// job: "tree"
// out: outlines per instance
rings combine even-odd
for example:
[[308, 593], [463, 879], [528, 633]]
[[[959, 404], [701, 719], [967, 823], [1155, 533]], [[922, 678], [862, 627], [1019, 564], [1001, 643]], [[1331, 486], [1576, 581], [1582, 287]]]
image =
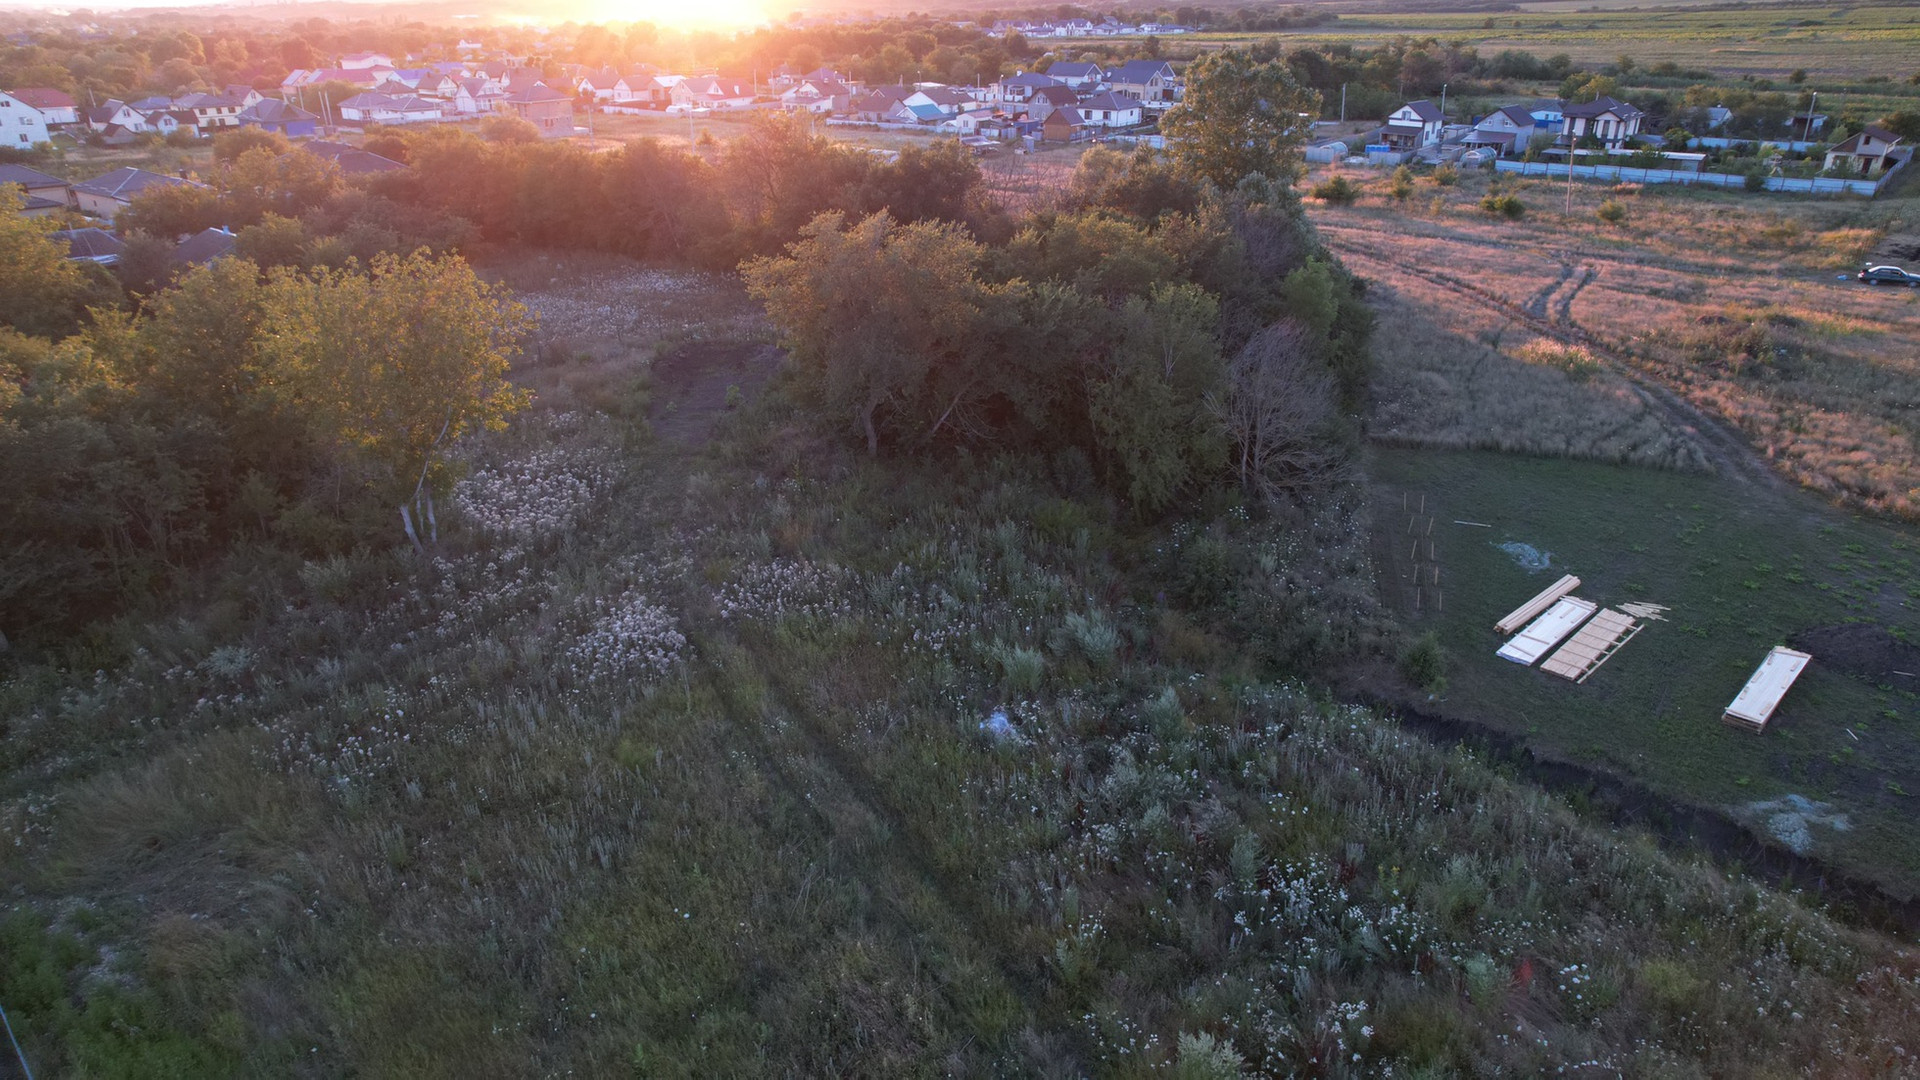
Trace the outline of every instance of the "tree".
[[950, 419], [950, 403], [927, 401], [926, 387], [935, 367], [964, 371], [974, 366], [981, 341], [976, 331], [990, 292], [976, 274], [983, 250], [954, 224], [931, 222], [900, 225], [877, 213], [849, 227], [840, 213], [827, 213], [808, 224], [783, 256], [757, 258], [741, 267], [750, 294], [763, 302], [797, 365], [814, 382], [830, 411], [857, 424], [870, 454], [877, 454], [883, 428], [930, 436]]
[[312, 153], [288, 151], [279, 152], [263, 146], [243, 152], [233, 164], [227, 177], [232, 222], [255, 223], [268, 213], [292, 217], [317, 207], [343, 190], [344, 182], [338, 163]]
[[1187, 90], [1183, 100], [1169, 109], [1160, 124], [1173, 159], [1189, 172], [1228, 190], [1246, 176], [1256, 174], [1291, 180], [1298, 165], [1300, 148], [1321, 105], [1318, 93], [1299, 84], [1287, 66], [1279, 61], [1256, 62], [1244, 50], [1228, 49], [1202, 56], [1186, 69]]
[[212, 188], [191, 182], [150, 187], [133, 198], [128, 209], [118, 215], [116, 225], [123, 234], [138, 232], [162, 239], [175, 240], [228, 222], [229, 213]]
[[1119, 312], [1119, 338], [1108, 371], [1092, 385], [1088, 403], [1101, 448], [1113, 463], [1128, 496], [1144, 514], [1158, 513], [1201, 478], [1216, 472], [1226, 453], [1226, 431], [1211, 403], [1224, 377], [1217, 344], [1218, 304], [1212, 295], [1195, 285], [1162, 284], [1149, 297], [1132, 297]]
[[1226, 368], [1225, 392], [1218, 397], [1216, 408], [1232, 442], [1234, 469], [1243, 489], [1270, 500], [1295, 489], [1326, 483], [1342, 459], [1329, 432], [1335, 418], [1333, 387], [1324, 365], [1320, 362], [1312, 329], [1295, 320], [1282, 320], [1254, 335]]
[[10, 326], [26, 334], [49, 337], [69, 335], [76, 329], [82, 312], [78, 304], [88, 295], [87, 280], [78, 265], [68, 260], [62, 244], [49, 236], [50, 222], [20, 216], [18, 212], [25, 199], [15, 185], [0, 185], [0, 325]]
[[480, 131], [483, 138], [489, 142], [507, 144], [526, 144], [539, 143], [541, 136], [538, 127], [524, 118], [501, 114], [496, 114], [486, 118], [481, 122]]
[[432, 495], [447, 480], [444, 457], [448, 445], [471, 431], [503, 427], [506, 417], [526, 404], [527, 395], [506, 380], [509, 360], [532, 325], [525, 308], [482, 280], [458, 257], [434, 258], [421, 251], [409, 257], [380, 256], [367, 272], [318, 270], [305, 274], [280, 273], [269, 285], [261, 343], [264, 362], [287, 407], [316, 418], [340, 445], [358, 453], [371, 467], [375, 492], [399, 509], [408, 537], [420, 547], [419, 532], [437, 533]]
[[238, 126], [219, 131], [213, 138], [213, 148], [215, 160], [221, 163], [232, 163], [249, 151], [256, 149], [265, 149], [276, 154], [289, 152], [294, 147], [284, 134], [253, 126]]

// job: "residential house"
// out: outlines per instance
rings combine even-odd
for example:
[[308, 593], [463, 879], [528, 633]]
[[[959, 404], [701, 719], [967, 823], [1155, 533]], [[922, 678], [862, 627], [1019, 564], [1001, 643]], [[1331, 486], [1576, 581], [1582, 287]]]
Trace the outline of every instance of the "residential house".
[[1091, 136], [1095, 132], [1074, 107], [1061, 107], [1050, 112], [1042, 124], [1042, 134], [1045, 141], [1064, 144], [1082, 140]]
[[771, 73], [768, 78], [769, 89], [778, 92], [784, 91], [797, 85], [804, 74], [797, 68], [788, 64], [782, 64]]
[[190, 138], [199, 138], [202, 133], [199, 127], [197, 115], [191, 110], [182, 109], [178, 110], [157, 110], [146, 115], [145, 119], [146, 131], [166, 138], [184, 130]]
[[910, 92], [902, 86], [879, 88], [853, 101], [848, 109], [853, 119], [866, 122], [896, 122], [911, 123], [915, 120], [902, 104]]
[[66, 181], [24, 166], [10, 163], [0, 163], [0, 185], [15, 185], [23, 189], [29, 203], [50, 202], [60, 207], [66, 207], [71, 201], [71, 187]]
[[1566, 131], [1562, 137], [1562, 142], [1577, 143], [1584, 139], [1595, 139], [1608, 149], [1618, 148], [1625, 141], [1637, 136], [1645, 114], [1636, 107], [1603, 94], [1594, 101], [1567, 106], [1563, 111], [1566, 123]]
[[957, 134], [966, 137], [972, 137], [980, 134], [981, 125], [993, 120], [997, 115], [991, 107], [981, 106], [960, 113], [938, 124], [937, 128], [940, 132]]
[[572, 99], [569, 95], [540, 83], [534, 83], [509, 93], [503, 100], [503, 108], [535, 125], [543, 137], [570, 137], [574, 131]]
[[1145, 108], [1158, 110], [1170, 107], [1183, 95], [1184, 87], [1169, 62], [1161, 60], [1132, 60], [1107, 73], [1105, 83], [1108, 89], [1125, 94], [1142, 102]]
[[78, 123], [80, 116], [75, 100], [65, 93], [52, 88], [31, 87], [17, 89], [9, 92], [14, 98], [40, 111], [50, 129]]
[[780, 98], [782, 105], [790, 111], [836, 114], [847, 112], [851, 104], [852, 91], [843, 83], [807, 79], [783, 93]]
[[300, 70], [290, 74], [282, 84], [283, 91], [294, 90], [304, 86], [315, 86], [330, 82], [344, 83], [368, 90], [384, 80], [391, 69], [383, 70], [334, 68], [330, 69]]
[[1020, 72], [1013, 76], [1005, 77], [995, 84], [995, 98], [1004, 103], [1027, 103], [1037, 91], [1046, 87], [1067, 86], [1064, 82], [1048, 74], [1036, 72]]
[[134, 198], [146, 191], [165, 186], [206, 186], [191, 180], [129, 167], [124, 167], [72, 186], [75, 202], [79, 211], [111, 221], [129, 206]]
[[856, 80], [825, 65], [812, 71], [800, 75], [796, 82], [832, 82], [852, 86]]
[[393, 69], [394, 65], [392, 58], [386, 54], [375, 52], [356, 52], [342, 57], [339, 62], [339, 68], [350, 70], [369, 70], [377, 68]]
[[125, 247], [124, 243], [110, 231], [98, 227], [56, 231], [48, 234], [53, 240], [67, 244], [67, 259], [75, 261], [86, 261], [106, 265], [112, 265], [118, 262]]
[[1090, 126], [1102, 128], [1122, 128], [1138, 126], [1143, 122], [1144, 107], [1142, 102], [1122, 93], [1107, 91], [1089, 97], [1081, 101], [1076, 107], [1081, 116]]
[[670, 88], [670, 100], [675, 105], [721, 109], [750, 106], [756, 96], [752, 85], [748, 81], [714, 76], [689, 77]]
[[337, 104], [341, 122], [349, 124], [383, 124], [396, 125], [437, 122], [445, 118], [444, 103], [413, 96], [397, 97], [365, 91]]
[[463, 56], [477, 55], [487, 50], [483, 43], [462, 39], [456, 45], [456, 51]]
[[1381, 142], [1398, 151], [1418, 150], [1439, 144], [1444, 126], [1441, 110], [1430, 101], [1423, 99], [1406, 103], [1389, 115], [1381, 136]]
[[910, 109], [918, 110], [921, 106], [934, 106], [944, 116], [952, 116], [968, 109], [979, 103], [971, 94], [958, 88], [937, 84], [923, 84], [903, 100]]
[[238, 126], [240, 113], [247, 107], [240, 98], [227, 95], [199, 94], [188, 94], [174, 101], [173, 108], [191, 110], [196, 118], [196, 126], [204, 131], [215, 128]]
[[243, 109], [251, 106], [264, 99], [264, 95], [251, 86], [239, 84], [227, 85], [223, 90], [224, 96], [238, 99]]
[[505, 95], [494, 87], [486, 78], [473, 77], [460, 80], [450, 101], [454, 112], [463, 115], [480, 115], [496, 111]]
[[1733, 111], [1723, 106], [1718, 105], [1705, 109], [1706, 125], [1709, 130], [1716, 130], [1725, 126], [1733, 118]]
[[173, 264], [180, 266], [205, 266], [222, 257], [232, 254], [236, 239], [235, 234], [224, 228], [208, 228], [181, 241], [176, 246], [171, 257]]
[[670, 101], [670, 83], [662, 81], [662, 77], [644, 73], [632, 73], [620, 78], [615, 84], [613, 90], [613, 100], [617, 102], [628, 102], [641, 104], [654, 109], [663, 109]]
[[1901, 136], [1874, 125], [1867, 125], [1857, 134], [1833, 147], [1826, 155], [1824, 168], [1830, 171], [1845, 172], [1868, 178], [1877, 177], [1912, 152]]
[[1056, 86], [1044, 87], [1037, 90], [1025, 105], [1028, 116], [1035, 121], [1043, 122], [1055, 109], [1076, 107], [1079, 102], [1079, 94], [1070, 87], [1062, 84]]
[[1557, 133], [1563, 130], [1565, 124], [1564, 103], [1557, 99], [1539, 99], [1525, 107], [1533, 117], [1537, 131], [1544, 133]]
[[1490, 148], [1499, 156], [1510, 156], [1524, 152], [1528, 147], [1536, 130], [1533, 114], [1521, 106], [1504, 106], [1482, 117], [1475, 125], [1473, 131], [1465, 141], [1465, 146]]
[[24, 149], [50, 142], [47, 118], [40, 110], [9, 93], [0, 92], [0, 145], [15, 149]]
[[313, 141], [300, 144], [301, 150], [335, 163], [340, 169], [343, 175], [348, 177], [404, 170], [407, 166], [401, 162], [346, 144], [327, 141]]
[[238, 118], [241, 126], [256, 127], [292, 138], [311, 137], [317, 132], [318, 116], [288, 103], [273, 99], [263, 99], [243, 111]]
[[624, 78], [616, 68], [604, 67], [594, 71], [583, 73], [576, 82], [576, 92], [595, 101], [613, 100], [614, 86]]
[[393, 77], [389, 77], [372, 87], [369, 92], [396, 98], [400, 97], [413, 96], [414, 88], [405, 82]]
[[1808, 112], [1791, 115], [1785, 123], [1795, 139], [1811, 141], [1821, 131], [1826, 127], [1829, 117], [1825, 114]]
[[1088, 91], [1096, 88], [1106, 78], [1106, 74], [1099, 64], [1094, 62], [1058, 61], [1049, 66], [1045, 75], [1080, 91]]

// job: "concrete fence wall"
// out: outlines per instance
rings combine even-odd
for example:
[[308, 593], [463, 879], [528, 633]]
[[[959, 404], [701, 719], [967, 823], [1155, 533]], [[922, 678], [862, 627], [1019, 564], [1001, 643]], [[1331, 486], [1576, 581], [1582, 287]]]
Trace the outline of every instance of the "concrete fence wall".
[[[1747, 178], [1741, 175], [1635, 168], [1623, 166], [1572, 166], [1573, 175], [1578, 178], [1652, 184], [1672, 184], [1744, 188]], [[1873, 197], [1901, 166], [1897, 166], [1875, 180], [1816, 177], [1812, 178], [1766, 177], [1764, 190], [1780, 192], [1801, 192], [1819, 194], [1855, 194]], [[1495, 162], [1496, 171], [1526, 176], [1565, 177], [1570, 166], [1562, 163], [1501, 160]]]

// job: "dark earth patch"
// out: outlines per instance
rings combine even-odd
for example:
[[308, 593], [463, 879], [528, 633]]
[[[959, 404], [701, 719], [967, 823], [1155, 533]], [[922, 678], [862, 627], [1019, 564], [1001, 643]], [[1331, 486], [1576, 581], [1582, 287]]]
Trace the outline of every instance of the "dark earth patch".
[[1789, 645], [1813, 655], [1815, 662], [1849, 674], [1906, 688], [1920, 687], [1920, 647], [1904, 642], [1882, 627], [1867, 622], [1811, 628], [1789, 638]]
[[[753, 342], [701, 342], [682, 346], [656, 359], [652, 367], [653, 405], [650, 423], [660, 437], [688, 445], [706, 442], [721, 414], [752, 399], [778, 369], [783, 353], [773, 345]], [[729, 392], [737, 387], [736, 400], [729, 401]]]

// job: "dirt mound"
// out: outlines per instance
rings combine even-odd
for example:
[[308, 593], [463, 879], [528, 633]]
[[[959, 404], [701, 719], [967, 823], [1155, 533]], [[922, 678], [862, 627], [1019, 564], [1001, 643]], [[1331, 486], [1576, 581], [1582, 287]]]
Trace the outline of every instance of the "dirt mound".
[[1838, 625], [1808, 629], [1788, 639], [1791, 646], [1811, 654], [1817, 663], [1854, 675], [1878, 681], [1892, 680], [1903, 685], [1914, 683], [1914, 676], [1920, 676], [1920, 647], [1900, 640], [1883, 627], [1865, 623]]
[[1920, 234], [1890, 234], [1883, 238], [1874, 253], [1877, 258], [1884, 261], [1920, 261]]

